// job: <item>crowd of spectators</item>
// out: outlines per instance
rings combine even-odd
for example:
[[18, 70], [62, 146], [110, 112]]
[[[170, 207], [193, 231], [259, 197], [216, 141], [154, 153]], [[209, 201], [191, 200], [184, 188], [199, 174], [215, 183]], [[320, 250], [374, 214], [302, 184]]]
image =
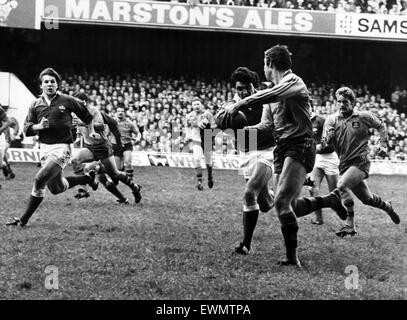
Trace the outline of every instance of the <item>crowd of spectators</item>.
[[203, 4], [221, 5], [242, 6], [246, 6], [268, 8], [280, 8], [304, 10], [313, 10], [333, 12], [350, 12], [363, 13], [380, 14], [403, 15], [407, 14], [407, 0], [167, 0], [173, 2], [186, 2], [192, 5]]
[[[185, 137], [186, 115], [192, 111], [191, 101], [193, 97], [199, 97], [203, 100], [205, 107], [215, 113], [219, 106], [233, 98], [234, 91], [230, 82], [213, 79], [208, 81], [203, 78], [187, 79], [181, 77], [176, 79], [159, 76], [132, 74], [117, 76], [94, 73], [84, 73], [80, 75], [65, 74], [61, 86], [62, 91], [69, 94], [82, 90], [88, 94], [91, 104], [113, 115], [117, 107], [121, 106], [125, 108], [127, 116], [138, 126], [140, 132], [134, 140], [135, 150], [165, 152], [175, 151], [190, 152], [188, 142]], [[391, 96], [391, 101], [380, 94], [374, 94], [365, 86], [352, 86], [357, 96], [356, 110], [369, 110], [378, 114], [386, 123], [389, 135], [389, 160], [407, 160], [407, 136], [406, 132], [407, 124], [406, 114], [407, 106], [407, 91], [397, 87]], [[339, 86], [335, 84], [325, 84], [309, 83], [308, 87], [310, 91], [316, 113], [325, 116], [334, 112], [334, 93]], [[220, 134], [215, 137], [215, 153], [226, 154], [224, 153], [236, 154], [231, 138]], [[370, 142], [371, 148], [371, 158], [376, 159], [381, 159], [376, 153], [379, 137], [378, 132], [372, 131]]]

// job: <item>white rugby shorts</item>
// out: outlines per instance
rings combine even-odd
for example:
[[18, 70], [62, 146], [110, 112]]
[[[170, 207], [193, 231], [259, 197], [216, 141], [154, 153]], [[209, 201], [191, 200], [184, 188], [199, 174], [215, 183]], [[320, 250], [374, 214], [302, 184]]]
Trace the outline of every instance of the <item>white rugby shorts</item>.
[[323, 171], [326, 175], [339, 175], [339, 159], [336, 153], [332, 152], [333, 153], [323, 154], [316, 154], [316, 158], [314, 167], [319, 169]]
[[243, 160], [240, 164], [239, 170], [239, 174], [243, 174], [245, 179], [249, 179], [252, 175], [255, 167], [257, 163], [262, 163], [269, 167], [273, 170], [273, 165], [274, 155], [273, 153], [274, 147], [263, 150], [256, 150], [250, 151], [246, 153], [241, 153], [241, 156], [243, 156]]
[[39, 151], [40, 151], [41, 163], [43, 166], [47, 161], [51, 161], [59, 165], [63, 170], [67, 166], [69, 162], [72, 155], [72, 149], [70, 144], [47, 144], [41, 143]]

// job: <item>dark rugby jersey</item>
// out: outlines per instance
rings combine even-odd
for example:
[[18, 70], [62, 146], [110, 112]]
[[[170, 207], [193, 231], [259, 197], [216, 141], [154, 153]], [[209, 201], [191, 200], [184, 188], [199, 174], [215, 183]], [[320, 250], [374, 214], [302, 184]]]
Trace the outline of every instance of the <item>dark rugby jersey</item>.
[[108, 128], [110, 132], [107, 137], [113, 136], [113, 139], [109, 139], [111, 143], [114, 138], [114, 144], [115, 144], [120, 148], [122, 148], [121, 138], [121, 134], [118, 126], [118, 122], [113, 118], [107, 114], [103, 111], [100, 112], [103, 118], [104, 123], [107, 124]]
[[[84, 105], [77, 99], [68, 95], [57, 93], [49, 105], [48, 105], [43, 96], [40, 97], [33, 102], [30, 107], [24, 125], [24, 132], [26, 136], [34, 136], [38, 134], [40, 143], [51, 144], [65, 143], [69, 144], [74, 141], [72, 134], [72, 113], [76, 114], [80, 120], [86, 124], [89, 124], [92, 120], [92, 116]], [[42, 118], [47, 118], [49, 121], [49, 128], [36, 131], [32, 129], [33, 125], [41, 122]]]
[[[237, 136], [237, 130], [235, 130], [235, 137], [237, 137], [235, 140], [235, 145], [238, 150], [246, 152], [253, 150], [250, 145], [249, 140], [251, 140], [250, 130], [256, 130], [257, 134], [257, 143], [256, 150], [262, 150], [267, 149], [275, 145], [273, 134], [273, 127], [269, 126], [253, 127], [260, 123], [262, 119], [263, 112], [263, 108], [254, 108], [250, 107], [241, 110], [245, 115], [247, 119], [247, 124], [245, 128], [245, 134], [244, 145], [240, 144], [240, 139]], [[240, 99], [235, 95], [234, 100], [222, 106], [215, 116], [215, 120], [218, 128], [222, 130], [229, 129], [232, 127], [232, 116], [227, 112], [225, 108], [228, 104], [237, 102]]]
[[284, 74], [281, 82], [269, 89], [262, 90], [244, 99], [250, 107], [263, 104], [273, 103], [272, 107], [273, 123], [276, 142], [279, 143], [283, 141], [291, 141], [295, 139], [312, 138], [312, 126], [310, 118], [310, 96], [307, 88], [302, 79], [296, 75], [291, 70], [287, 70]]

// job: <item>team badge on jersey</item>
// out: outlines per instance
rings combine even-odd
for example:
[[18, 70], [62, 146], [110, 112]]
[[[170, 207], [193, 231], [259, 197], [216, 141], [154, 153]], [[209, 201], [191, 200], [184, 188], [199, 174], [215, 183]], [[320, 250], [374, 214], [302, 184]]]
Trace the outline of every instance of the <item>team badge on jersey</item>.
[[58, 107], [62, 112], [66, 110], [65, 106], [62, 105]]
[[355, 128], [359, 128], [360, 126], [360, 122], [358, 121], [353, 121], [352, 123], [352, 127]]

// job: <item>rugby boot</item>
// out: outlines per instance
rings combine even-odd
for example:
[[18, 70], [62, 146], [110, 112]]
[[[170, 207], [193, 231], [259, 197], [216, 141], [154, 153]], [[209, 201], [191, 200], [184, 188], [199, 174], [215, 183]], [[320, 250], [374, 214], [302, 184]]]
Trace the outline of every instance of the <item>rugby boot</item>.
[[302, 266], [300, 260], [298, 258], [295, 260], [289, 260], [285, 258], [278, 261], [277, 264], [280, 266], [294, 266], [298, 268], [298, 269], [302, 269]]
[[234, 250], [235, 255], [236, 254], [245, 255], [249, 255], [250, 253], [250, 249], [248, 248], [241, 242]]
[[78, 193], [73, 197], [77, 199], [86, 198], [90, 197], [90, 193], [86, 190], [82, 188], [79, 188], [78, 191]]
[[95, 180], [96, 178], [96, 172], [93, 170], [92, 170], [87, 173], [86, 174], [87, 177], [88, 175], [89, 181], [88, 183], [92, 190], [96, 191], [98, 188], [99, 183]]
[[394, 210], [392, 206], [392, 204], [390, 201], [385, 203], [387, 204], [385, 211], [389, 215], [391, 219], [395, 224], [399, 224], [400, 223], [400, 219], [398, 215]]
[[357, 234], [355, 228], [347, 225], [345, 225], [337, 231], [334, 233], [338, 236], [343, 238], [344, 237], [348, 235], [353, 236]]
[[133, 189], [132, 192], [134, 196], [135, 200], [135, 202], [136, 204], [140, 202], [142, 198], [141, 194], [141, 190], [142, 186], [137, 184], [135, 184]]
[[341, 198], [339, 190], [335, 190], [330, 193], [333, 194], [335, 197], [336, 198], [334, 203], [331, 204], [330, 208], [332, 208], [337, 214], [341, 220], [346, 220], [347, 216], [348, 213], [346, 208], [343, 204]]

